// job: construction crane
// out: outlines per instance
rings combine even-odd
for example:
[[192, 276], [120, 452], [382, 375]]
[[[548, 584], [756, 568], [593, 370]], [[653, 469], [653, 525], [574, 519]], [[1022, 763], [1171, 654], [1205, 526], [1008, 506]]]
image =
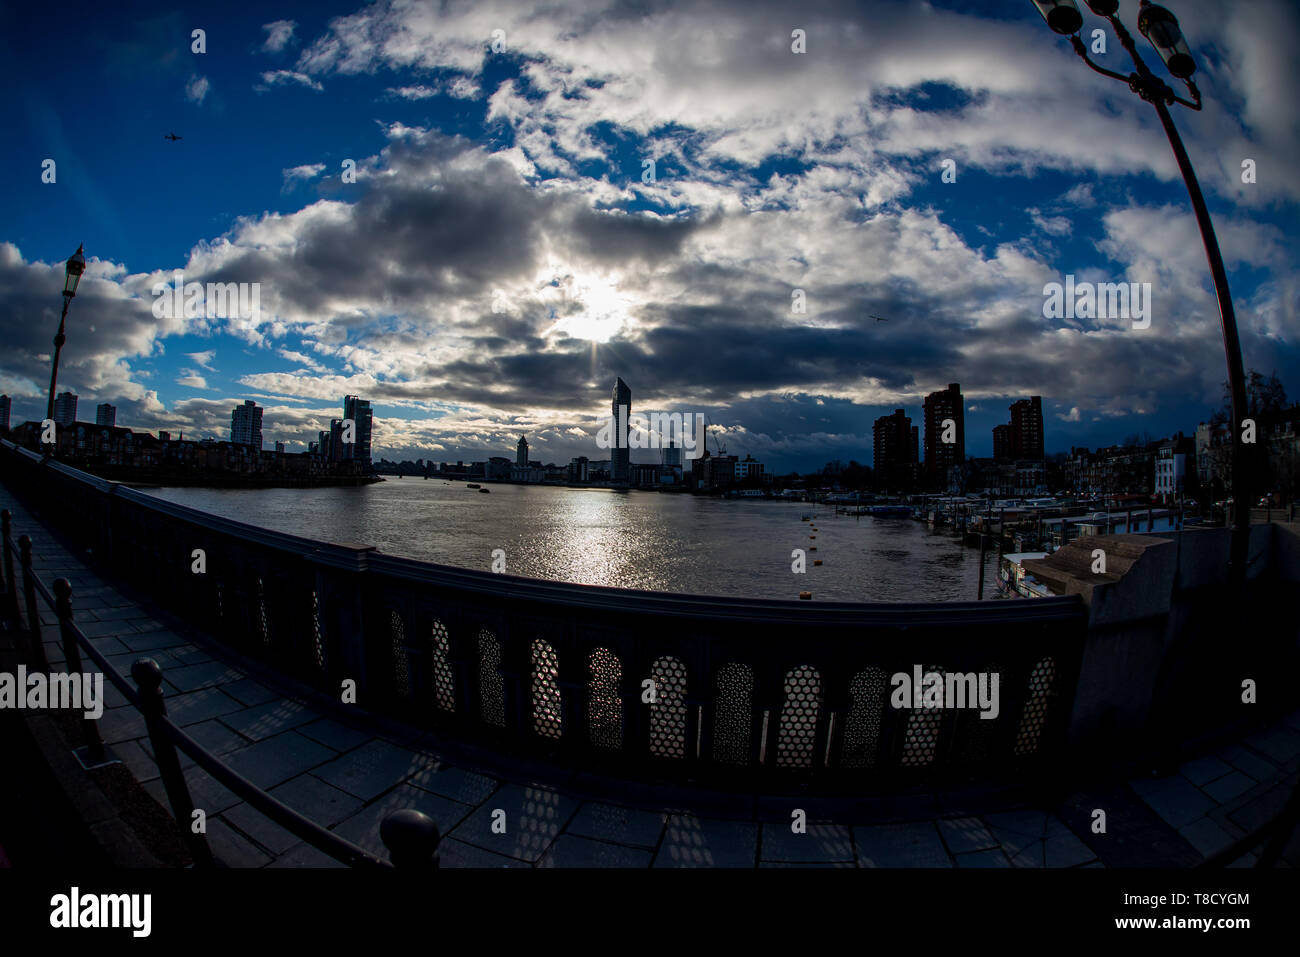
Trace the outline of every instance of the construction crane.
[[[717, 448], [717, 454], [721, 456], [726, 454], [726, 445], [715, 437], [715, 444]], [[711, 421], [706, 415], [706, 453], [708, 452], [707, 443], [707, 431], [712, 428]]]

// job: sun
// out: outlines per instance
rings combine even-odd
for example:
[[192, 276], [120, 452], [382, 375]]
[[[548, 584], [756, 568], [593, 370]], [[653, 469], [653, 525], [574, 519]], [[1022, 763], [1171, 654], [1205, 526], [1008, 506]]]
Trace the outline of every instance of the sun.
[[547, 331], [597, 343], [605, 343], [621, 332], [630, 321], [633, 302], [619, 288], [619, 276], [592, 272], [576, 273], [569, 271], [553, 272], [545, 285], [543, 299], [549, 302], [557, 322]]

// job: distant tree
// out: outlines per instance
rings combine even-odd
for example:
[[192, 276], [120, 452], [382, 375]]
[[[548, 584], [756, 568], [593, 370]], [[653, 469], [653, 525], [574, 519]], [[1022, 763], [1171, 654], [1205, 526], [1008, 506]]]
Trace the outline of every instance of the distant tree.
[[[1275, 372], [1266, 378], [1256, 370], [1252, 369], [1247, 374], [1246, 390], [1247, 394], [1247, 413], [1252, 417], [1285, 409], [1288, 404], [1287, 394], [1283, 384], [1277, 377]], [[1211, 416], [1211, 424], [1217, 426], [1226, 425], [1231, 417], [1231, 392], [1230, 385], [1226, 380], [1223, 384], [1223, 407]]]

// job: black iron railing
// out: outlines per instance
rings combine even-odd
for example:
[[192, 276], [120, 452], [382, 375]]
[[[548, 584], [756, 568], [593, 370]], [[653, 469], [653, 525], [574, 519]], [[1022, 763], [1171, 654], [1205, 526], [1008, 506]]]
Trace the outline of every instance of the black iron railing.
[[[37, 595], [56, 613], [68, 675], [83, 675], [81, 651], [145, 718], [151, 749], [179, 831], [196, 866], [212, 867], [216, 862], [203, 832], [193, 829], [194, 806], [176, 749], [188, 754], [196, 764], [249, 805], [318, 850], [351, 867], [438, 867], [437, 845], [440, 837], [436, 824], [423, 813], [407, 808], [388, 815], [381, 824], [381, 838], [390, 852], [391, 862], [381, 859], [306, 818], [233, 770], [168, 718], [162, 687], [162, 670], [153, 658], [142, 657], [131, 666], [136, 688], [94, 647], [75, 621], [72, 605], [72, 585], [62, 577], [53, 582], [53, 593], [32, 569], [32, 540], [25, 534], [12, 541], [12, 514], [6, 509], [0, 512], [0, 548], [4, 556], [4, 601], [0, 612], [27, 635], [27, 656], [34, 666], [48, 673]], [[107, 756], [95, 720], [82, 714], [83, 765], [91, 768], [104, 762]], [[16, 551], [20, 559], [21, 586], [26, 608], [26, 621], [18, 606], [18, 587], [11, 558]]]
[[[336, 698], [354, 681], [357, 705], [443, 732], [444, 737], [640, 778], [683, 780], [719, 786], [860, 791], [953, 779], [1022, 777], [1062, 758], [1086, 630], [1086, 611], [1077, 597], [1015, 602], [920, 604], [818, 603], [674, 595], [546, 582], [411, 561], [381, 554], [372, 547], [328, 544], [230, 521], [99, 479], [5, 442], [0, 444], [0, 474], [52, 524], [115, 574], [126, 576], [154, 600], [231, 646]], [[979, 710], [894, 707], [890, 677], [917, 667], [927, 671], [998, 674], [1000, 713], [995, 720], [980, 719]]]

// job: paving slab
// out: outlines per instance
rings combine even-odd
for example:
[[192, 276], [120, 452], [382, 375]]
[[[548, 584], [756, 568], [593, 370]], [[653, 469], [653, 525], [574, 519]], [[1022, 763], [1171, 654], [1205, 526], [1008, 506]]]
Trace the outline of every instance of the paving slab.
[[249, 739], [258, 741], [268, 738], [319, 718], [319, 714], [296, 701], [284, 699], [248, 708], [224, 717], [223, 722]]
[[232, 769], [260, 788], [269, 789], [333, 758], [337, 753], [290, 730], [277, 736], [265, 739], [225, 755], [225, 761]]
[[1131, 782], [1131, 786], [1156, 813], [1172, 827], [1177, 829], [1203, 816], [1216, 806], [1214, 801], [1180, 775], [1167, 778], [1154, 780], [1142, 779]]
[[998, 846], [998, 841], [979, 818], [973, 817], [952, 819], [943, 819], [938, 822], [940, 834], [948, 848], [954, 854], [959, 854], [987, 850]]
[[1196, 786], [1201, 787], [1231, 772], [1233, 768], [1225, 761], [1215, 756], [1207, 756], [1186, 763], [1179, 769], [1180, 773]]
[[242, 802], [223, 811], [221, 816], [227, 820], [236, 828], [248, 836], [275, 858], [282, 855], [302, 842], [301, 838], [275, 822], [246, 802]]
[[518, 859], [494, 853], [456, 839], [444, 839], [439, 846], [440, 868], [525, 868], [531, 866]]
[[209, 846], [217, 860], [229, 867], [248, 868], [259, 868], [271, 862], [272, 857], [220, 818], [216, 817], [207, 821], [207, 838]]
[[658, 843], [663, 832], [667, 814], [638, 810], [597, 802], [589, 802], [582, 805], [565, 832], [588, 838], [653, 849]]
[[[576, 811], [579, 802], [563, 793], [525, 785], [509, 784], [503, 786], [453, 831], [451, 836], [484, 849], [534, 863], [542, 856]], [[493, 833], [494, 819], [501, 820], [500, 816], [493, 813], [499, 810], [504, 811], [505, 833]]]
[[[349, 751], [372, 739], [372, 735], [365, 731], [341, 723], [329, 718], [323, 718], [296, 728], [299, 733], [341, 752]], [[224, 688], [228, 693], [232, 693], [230, 688]]]
[[316, 769], [314, 775], [367, 802], [433, 763], [431, 759], [381, 740], [371, 740], [365, 744]]
[[308, 774], [302, 774], [272, 789], [270, 793], [283, 803], [310, 820], [325, 827], [331, 827], [355, 813], [363, 805], [360, 800]]
[[649, 850], [584, 838], [568, 833], [559, 837], [536, 865], [543, 868], [648, 868], [651, 864], [653, 854]]
[[1202, 818], [1181, 828], [1179, 832], [1202, 856], [1208, 857], [1233, 843], [1235, 839], [1218, 824], [1208, 818]]
[[880, 825], [854, 828], [853, 833], [859, 865], [865, 867], [892, 867], [945, 868], [953, 866], [934, 822], [925, 822]]
[[250, 678], [243, 678], [223, 685], [222, 689], [225, 693], [238, 700], [246, 706], [255, 706], [278, 700], [282, 697], [279, 693], [265, 686]]
[[476, 805], [488, 799], [502, 784], [495, 778], [459, 767], [437, 763], [422, 769], [411, 776], [409, 783], [421, 788], [464, 803]]
[[1008, 868], [1012, 866], [1005, 853], [999, 848], [994, 848], [955, 855], [956, 867], [961, 868]]
[[1237, 745], [1233, 745], [1220, 751], [1219, 756], [1234, 767], [1258, 781], [1265, 781], [1271, 779], [1279, 773], [1278, 767], [1270, 761], [1255, 752]]
[[1202, 790], [1217, 803], [1222, 804], [1228, 802], [1256, 786], [1257, 782], [1251, 777], [1240, 771], [1233, 770], [1229, 773], [1203, 786]]
[[274, 860], [268, 867], [319, 868], [345, 868], [345, 865], [309, 844], [300, 843], [292, 849]]
[[760, 860], [767, 861], [800, 862], [819, 862], [854, 861], [854, 854], [851, 831], [847, 826], [824, 824], [807, 824], [805, 833], [793, 833], [790, 823], [778, 823], [764, 822], [761, 829]]
[[1294, 731], [1284, 726], [1280, 725], [1248, 737], [1245, 741], [1250, 747], [1263, 754], [1277, 764], [1285, 764], [1300, 753], [1300, 732]]
[[692, 867], [753, 868], [757, 862], [758, 828], [757, 823], [679, 815], [670, 815], [665, 827], [664, 837], [654, 860], [654, 867]]

